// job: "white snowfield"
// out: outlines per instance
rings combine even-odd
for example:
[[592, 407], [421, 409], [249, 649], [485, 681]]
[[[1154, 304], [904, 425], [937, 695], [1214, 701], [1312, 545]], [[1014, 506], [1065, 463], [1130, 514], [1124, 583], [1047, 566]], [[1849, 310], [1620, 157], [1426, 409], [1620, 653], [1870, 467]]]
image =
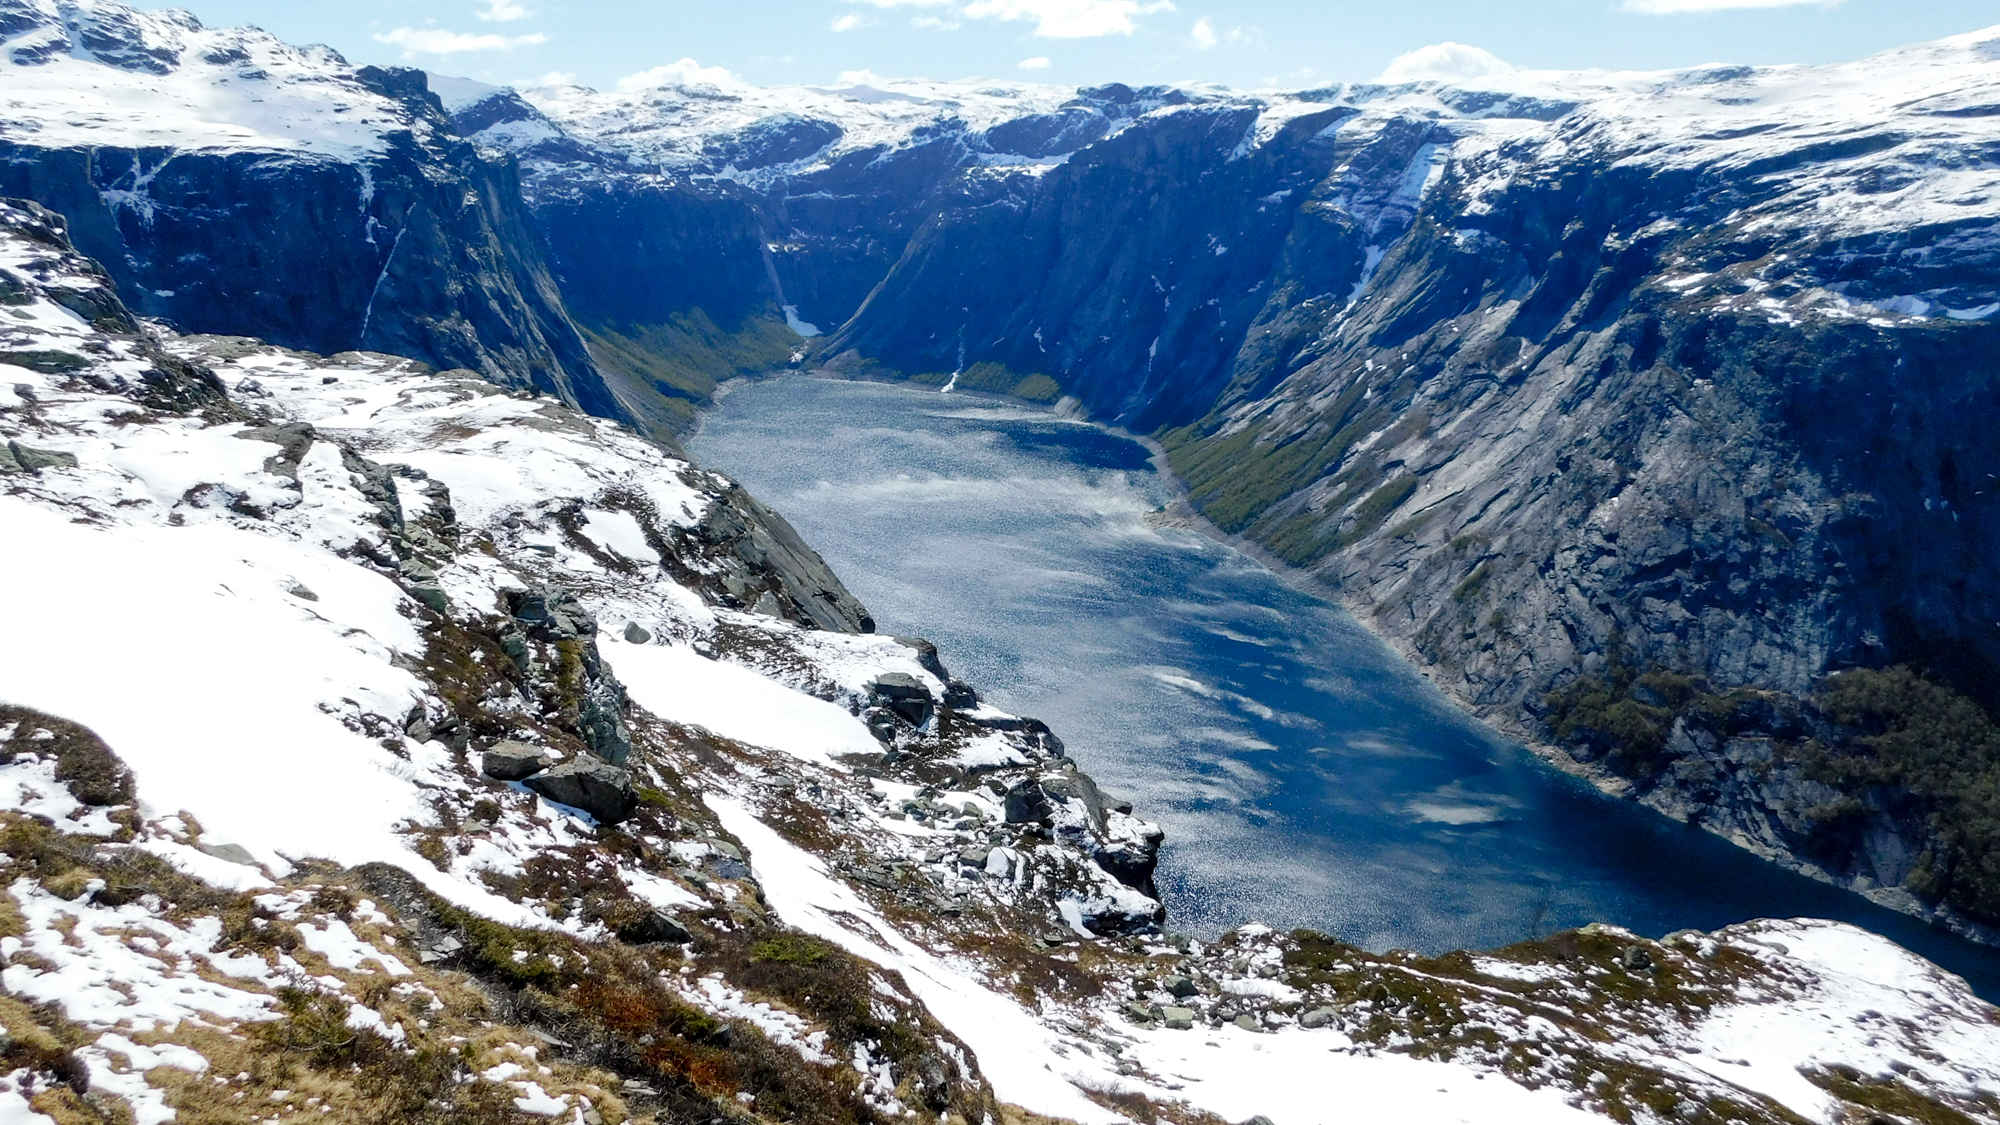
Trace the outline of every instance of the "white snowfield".
[[208, 29], [183, 10], [144, 11], [103, 0], [24, 0], [42, 22], [0, 41], [0, 140], [46, 148], [159, 147], [199, 151], [270, 151], [355, 162], [382, 154], [385, 134], [427, 127], [396, 102], [372, 93], [353, 79], [354, 68], [326, 46], [294, 47], [255, 27]]

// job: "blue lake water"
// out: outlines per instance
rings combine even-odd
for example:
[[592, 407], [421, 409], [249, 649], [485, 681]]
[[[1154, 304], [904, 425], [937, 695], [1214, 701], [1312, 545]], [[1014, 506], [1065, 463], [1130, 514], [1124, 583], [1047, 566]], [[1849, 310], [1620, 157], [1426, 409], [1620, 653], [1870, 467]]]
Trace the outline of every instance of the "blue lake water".
[[915, 388], [790, 376], [733, 385], [688, 445], [699, 461], [733, 475], [789, 519], [872, 611], [881, 631], [932, 638], [950, 667], [1000, 707], [1048, 720], [1086, 771], [1168, 831], [1158, 880], [1175, 928], [1206, 935], [1245, 921], [1314, 928], [1374, 950], [1484, 948], [1595, 920], [1654, 936], [1764, 917], [1834, 917], [1879, 931], [1965, 976], [1989, 999], [2000, 994], [2000, 951], [1979, 947], [1757, 859], [1709, 835], [1599, 794], [1466, 717], [1337, 606], [1293, 587], [1251, 558], [1190, 531], [1153, 529], [1144, 517], [1171, 497], [1142, 445], [1087, 425], [991, 399]]

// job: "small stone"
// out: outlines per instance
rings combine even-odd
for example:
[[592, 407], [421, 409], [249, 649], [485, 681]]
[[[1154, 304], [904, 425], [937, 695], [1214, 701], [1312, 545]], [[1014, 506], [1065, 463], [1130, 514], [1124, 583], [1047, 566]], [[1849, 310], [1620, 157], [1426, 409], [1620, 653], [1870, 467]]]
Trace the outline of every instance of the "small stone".
[[636, 623], [628, 621], [623, 632], [624, 639], [629, 643], [637, 645], [643, 645], [649, 643], [652, 637], [650, 632]]
[[989, 849], [981, 848], [969, 848], [959, 852], [958, 857], [961, 862], [968, 865], [981, 868], [985, 867], [991, 854]]
[[660, 911], [654, 910], [645, 913], [640, 919], [616, 932], [619, 939], [629, 944], [651, 944], [655, 943], [686, 944], [692, 940], [692, 934], [676, 920]]
[[231, 843], [215, 843], [202, 842], [197, 845], [201, 852], [234, 864], [252, 867], [258, 866], [257, 860], [251, 852], [239, 845]]
[[489, 778], [502, 781], [522, 781], [548, 768], [552, 762], [549, 756], [540, 748], [511, 740], [500, 742], [482, 755], [482, 768]]
[[1193, 1009], [1182, 1007], [1167, 1007], [1162, 1010], [1165, 1024], [1170, 1029], [1184, 1030], [1192, 1029], [1197, 1014]]
[[1261, 1031], [1261, 1027], [1256, 1017], [1248, 1012], [1236, 1016], [1233, 1021], [1234, 1025], [1244, 1030], [1254, 1032]]

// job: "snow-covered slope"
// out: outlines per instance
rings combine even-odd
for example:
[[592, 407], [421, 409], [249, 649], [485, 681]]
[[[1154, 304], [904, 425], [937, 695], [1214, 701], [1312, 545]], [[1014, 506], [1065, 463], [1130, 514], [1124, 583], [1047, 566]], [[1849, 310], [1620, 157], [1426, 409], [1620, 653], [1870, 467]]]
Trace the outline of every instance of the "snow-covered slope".
[[660, 1120], [998, 1121], [1004, 1103], [1083, 1122], [1262, 1113], [1285, 1125], [1392, 1116], [1413, 1121], [1848, 1121], [1863, 1107], [2000, 1116], [2000, 1015], [1948, 975], [1870, 934], [1825, 922], [1762, 923], [1657, 942], [1597, 927], [1485, 955], [1422, 960], [1248, 926], [1211, 945], [1160, 934], [1148, 888], [1157, 832], [1078, 773], [1047, 728], [984, 706], [922, 643], [853, 631], [864, 617], [785, 526], [728, 484], [619, 428], [541, 399], [376, 353], [317, 357], [238, 338], [184, 337], [131, 321], [46, 212], [0, 204], [0, 524], [0, 583], [15, 594], [0, 663], [0, 844], [12, 883], [0, 902], [0, 1017], [9, 1035], [0, 1111], [29, 1122], [128, 1108], [137, 1122], [246, 1120], [269, 1107], [331, 1121]]
[[351, 65], [328, 47], [294, 47], [254, 27], [210, 29], [180, 10], [142, 11], [119, 4], [48, 0], [8, 0], [0, 6], [0, 51], [7, 65], [0, 95], [0, 139], [52, 148], [86, 145], [132, 148], [161, 147], [200, 151], [246, 150], [309, 153], [347, 161], [384, 154], [384, 133], [430, 128], [404, 105], [356, 83]]

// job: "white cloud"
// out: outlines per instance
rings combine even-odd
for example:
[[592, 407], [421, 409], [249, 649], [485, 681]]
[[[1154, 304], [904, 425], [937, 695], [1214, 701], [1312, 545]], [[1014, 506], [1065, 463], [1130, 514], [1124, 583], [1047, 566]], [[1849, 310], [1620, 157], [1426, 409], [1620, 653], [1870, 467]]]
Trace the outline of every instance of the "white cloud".
[[489, 22], [507, 22], [528, 18], [532, 13], [516, 0], [485, 0], [487, 6], [485, 10], [475, 13], [478, 19]]
[[406, 58], [422, 55], [444, 55], [493, 50], [511, 50], [517, 47], [539, 45], [549, 38], [541, 33], [513, 36], [453, 32], [441, 29], [422, 29], [403, 27], [371, 36], [378, 42], [402, 47]]
[[576, 72], [567, 72], [551, 70], [538, 78], [525, 80], [515, 83], [519, 88], [535, 88], [553, 86], [569, 86], [575, 84], [577, 76]]
[[693, 58], [684, 58], [675, 63], [659, 66], [617, 79], [616, 88], [623, 92], [632, 92], [672, 85], [711, 85], [722, 86], [742, 83], [741, 77], [722, 67], [702, 67]]
[[1085, 38], [1116, 34], [1131, 35], [1136, 29], [1135, 17], [1174, 10], [1173, 0], [853, 0], [882, 8], [911, 7], [933, 8], [948, 7], [954, 15], [967, 18], [1034, 22], [1034, 35], [1052, 38]]
[[1396, 84], [1426, 80], [1457, 81], [1510, 72], [1516, 68], [1484, 50], [1453, 42], [1445, 42], [1417, 49], [1394, 59], [1378, 80], [1385, 83]]
[[838, 17], [831, 22], [830, 29], [835, 32], [845, 32], [860, 27], [864, 25], [864, 18], [857, 14], [850, 13]]
[[1262, 46], [1265, 41], [1261, 29], [1253, 26], [1232, 28], [1225, 32], [1218, 32], [1208, 17], [1201, 17], [1189, 32], [1188, 44], [1199, 50], [1208, 50], [1224, 44], [1231, 46], [1253, 45]]
[[1043, 56], [1029, 58], [1018, 63], [1017, 67], [1021, 69], [1033, 70], [1046, 69], [1052, 65], [1050, 58]]
[[924, 30], [953, 31], [959, 29], [962, 25], [955, 21], [948, 20], [933, 16], [918, 16], [912, 18], [910, 22], [912, 27]]
[[1643, 14], [1676, 14], [1793, 6], [1813, 4], [1823, 7], [1832, 7], [1842, 0], [1624, 0], [1620, 10]]
[[834, 84], [836, 88], [859, 86], [881, 87], [892, 81], [865, 69], [839, 72]]

